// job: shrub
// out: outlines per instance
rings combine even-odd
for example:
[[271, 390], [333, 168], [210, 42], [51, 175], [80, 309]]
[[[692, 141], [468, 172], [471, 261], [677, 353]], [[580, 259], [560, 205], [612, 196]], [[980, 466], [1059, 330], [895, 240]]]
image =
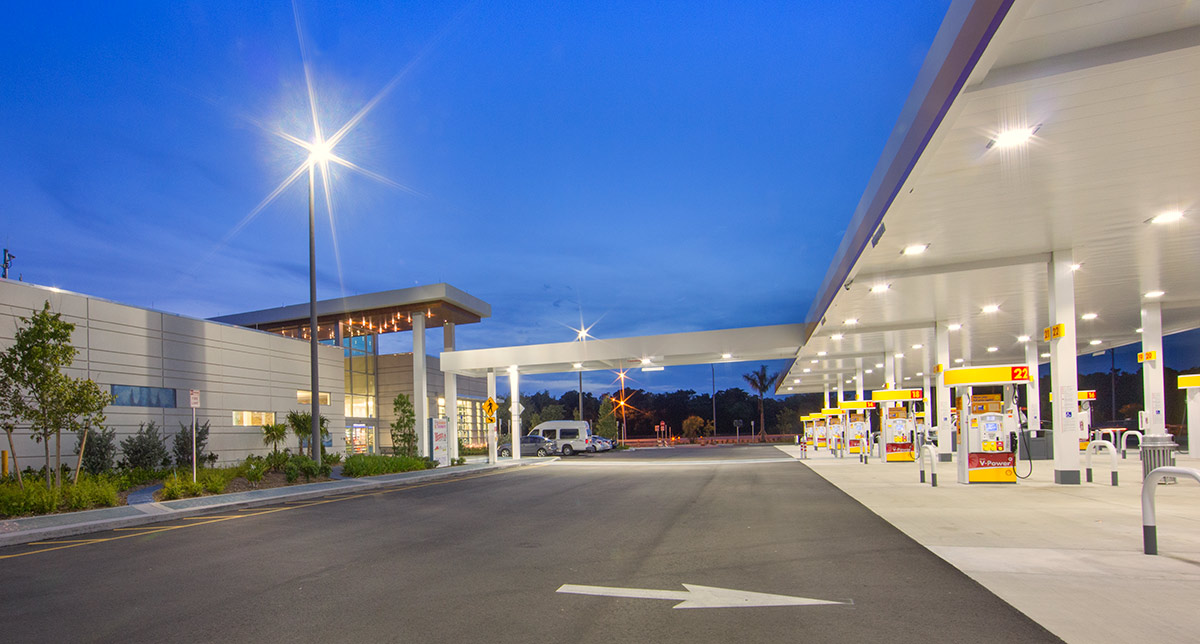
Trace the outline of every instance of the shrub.
[[164, 470], [141, 468], [135, 468], [133, 469], [124, 469], [112, 476], [111, 480], [119, 490], [126, 490], [143, 485], [158, 480], [165, 479], [171, 472]]
[[63, 485], [61, 505], [64, 509], [73, 510], [82, 510], [97, 507], [112, 507], [118, 504], [118, 494], [115, 484], [107, 478], [85, 474], [81, 474], [78, 481], [72, 485]]
[[179, 477], [177, 472], [164, 480], [164, 486], [160, 495], [162, 500], [172, 500], [189, 497], [200, 496], [203, 492], [203, 486], [198, 482], [191, 481], [190, 476]]
[[280, 452], [272, 452], [266, 455], [265, 460], [265, 465], [267, 469], [275, 471], [282, 471], [291, 457], [291, 453], [287, 450]]
[[331, 467], [326, 463], [318, 464], [313, 459], [301, 454], [291, 456], [284, 468], [284, 473], [288, 482], [293, 484], [302, 474], [305, 478], [306, 482], [316, 477], [327, 477], [331, 471]]
[[230, 481], [240, 474], [240, 467], [232, 467], [231, 468], [209, 469], [199, 470], [197, 477], [198, 483], [203, 487], [206, 492], [213, 494], [220, 494], [224, 492]]
[[436, 466], [436, 462], [426, 459], [403, 455], [355, 454], [346, 457], [342, 472], [346, 476], [353, 477], [372, 476], [393, 473], [430, 469]]
[[142, 468], [151, 470], [165, 467], [170, 465], [170, 456], [164, 445], [166, 438], [159, 435], [158, 428], [153, 420], [140, 425], [137, 433], [121, 441], [121, 446], [124, 456], [122, 463], [124, 467], [131, 469]]
[[335, 453], [329, 454], [323, 454], [323, 463], [331, 467], [340, 464], [342, 461], [342, 453]]
[[[117, 450], [114, 429], [102, 427], [97, 427], [87, 432], [87, 440], [83, 447], [82, 469], [93, 474], [100, 474], [113, 469]], [[77, 441], [74, 454], [79, 454], [80, 446], [83, 442], [84, 432], [80, 430], [77, 434]]]
[[[180, 430], [174, 437], [172, 448], [175, 465], [179, 467], [191, 467], [192, 445], [192, 425], [180, 422]], [[214, 464], [217, 459], [217, 455], [205, 452], [209, 433], [210, 423], [206, 421], [196, 427], [196, 447], [197, 461], [201, 466]]]

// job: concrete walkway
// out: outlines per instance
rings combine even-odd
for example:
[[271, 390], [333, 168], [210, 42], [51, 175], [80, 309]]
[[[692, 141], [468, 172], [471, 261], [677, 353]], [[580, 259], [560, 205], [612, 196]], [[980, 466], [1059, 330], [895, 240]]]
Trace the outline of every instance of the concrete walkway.
[[491, 466], [484, 461], [454, 467], [359, 478], [352, 478], [218, 495], [205, 496], [161, 502], [150, 502], [84, 511], [0, 520], [0, 547], [119, 528], [163, 522], [220, 510], [254, 507], [398, 485], [408, 485], [431, 480], [451, 478], [553, 461], [559, 458], [526, 458], [516, 461], [505, 459]]
[[[804, 464], [918, 542], [1068, 642], [1194, 642], [1200, 639], [1200, 488], [1187, 479], [1173, 485], [1160, 485], [1156, 491], [1159, 556], [1142, 555], [1141, 464], [1135, 452], [1118, 464], [1120, 487], [1111, 487], [1109, 457], [1093, 458], [1095, 483], [1072, 486], [1054, 485], [1051, 461], [1034, 461], [1033, 476], [1014, 485], [961, 485], [956, 482], [956, 463], [938, 463], [939, 487], [921, 484], [916, 463], [883, 463], [874, 458], [864, 466], [855, 455], [836, 460], [827, 451], [811, 452]], [[1200, 469], [1200, 459], [1178, 456], [1176, 465]], [[779, 446], [794, 457], [800, 453], [795, 446]], [[948, 615], [926, 615], [922, 619], [953, 619]], [[937, 590], [914, 588], [915, 593]]]

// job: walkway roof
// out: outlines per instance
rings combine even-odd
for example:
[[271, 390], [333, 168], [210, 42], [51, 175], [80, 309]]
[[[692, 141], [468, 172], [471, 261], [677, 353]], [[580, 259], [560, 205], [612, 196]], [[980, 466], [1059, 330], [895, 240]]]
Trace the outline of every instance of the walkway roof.
[[[810, 311], [811, 332], [776, 389], [779, 394], [821, 391], [824, 384], [845, 386], [859, 357], [875, 372], [863, 378], [865, 389], [881, 388], [883, 355], [903, 352], [903, 376], [929, 372], [933, 365], [935, 323], [963, 325], [952, 336], [951, 357], [978, 364], [1024, 362], [1023, 335], [1039, 343], [1048, 321], [1047, 265], [1052, 252], [1070, 250], [1079, 267], [1075, 275], [1076, 312], [1097, 314], [1076, 324], [1079, 355], [1137, 342], [1143, 294], [1160, 290], [1164, 334], [1200, 328], [1200, 37], [1200, 2], [1181, 0], [982, 0], [953, 3]], [[1007, 149], [990, 143], [1008, 128], [1037, 128], [1027, 144]], [[1182, 212], [1182, 218], [1158, 225], [1150, 220], [1165, 212]], [[903, 255], [905, 247], [928, 245], [922, 254]], [[1000, 307], [996, 313], [983, 313], [988, 304]]]
[[[428, 316], [427, 325], [475, 323], [491, 315], [491, 306], [481, 300], [445, 283], [440, 283], [409, 288], [317, 301], [318, 327], [340, 321], [354, 328], [362, 328], [369, 332], [395, 332], [411, 330], [411, 314], [424, 313]], [[211, 318], [215, 321], [271, 331], [301, 327], [306, 328], [309, 320], [309, 304], [305, 303]]]

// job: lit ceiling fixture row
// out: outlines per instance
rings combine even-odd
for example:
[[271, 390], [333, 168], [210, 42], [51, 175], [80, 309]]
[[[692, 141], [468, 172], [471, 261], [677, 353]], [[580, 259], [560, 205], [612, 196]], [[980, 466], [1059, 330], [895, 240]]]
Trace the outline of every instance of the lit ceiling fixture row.
[[999, 348], [995, 346], [991, 346], [986, 348], [987, 352], [992, 353], [996, 352], [1000, 349]]
[[955, 358], [954, 361], [954, 363], [959, 364], [963, 363], [965, 359], [961, 358]]
[[831, 339], [835, 341], [839, 341], [843, 339], [844, 338], [843, 334], [839, 333], [836, 333], [831, 335]]
[[1040, 354], [1040, 357], [1045, 358], [1050, 358], [1051, 356], [1052, 355], [1048, 352], [1044, 352]]
[[817, 355], [819, 356], [817, 357], [823, 357], [827, 355], [827, 352], [825, 351], [818, 351]]
[[1098, 317], [1098, 313], [1090, 312], [1089, 313], [1085, 313], [1081, 315], [1081, 320], [1094, 320]]
[[850, 326], [857, 325], [858, 323], [858, 319], [856, 318], [849, 318], [844, 321], [844, 325]]
[[1077, 271], [1081, 269], [1082, 265], [1081, 263], [1072, 263], [1070, 267], [1071, 272], [1072, 271]]
[[958, 323], [952, 323], [947, 326], [948, 331], [957, 331], [961, 329], [962, 325]]
[[1028, 335], [1022, 335], [1017, 338], [1018, 342], [1025, 343], [1030, 341], [1031, 337]]
[[1099, 339], [1094, 339], [1089, 342], [1090, 345], [1094, 346], [1102, 344], [1103, 341]]
[[992, 314], [997, 313], [1000, 309], [999, 304], [990, 304], [982, 307], [981, 311], [985, 314]]
[[1042, 124], [1038, 124], [1030, 127], [1012, 128], [1001, 131], [993, 138], [989, 142], [986, 147], [987, 150], [995, 147], [999, 149], [1007, 149], [1017, 147], [1028, 142], [1040, 128]]
[[923, 344], [914, 344], [910, 347], [914, 350], [918, 350], [923, 349]]
[[1165, 291], [1159, 290], [1152, 290], [1145, 293], [1144, 297], [1148, 299], [1155, 299], [1160, 298], [1165, 295]]
[[811, 368], [805, 368], [801, 371], [804, 373], [809, 373], [811, 372]]
[[870, 293], [875, 294], [879, 294], [887, 292], [891, 286], [888, 284], [875, 284], [870, 289]]
[[728, 353], [723, 353], [721, 356], [722, 358], [727, 360], [732, 358], [732, 354]]
[[923, 254], [928, 249], [929, 245], [927, 242], [922, 244], [912, 244], [907, 246], [902, 250], [902, 254], [908, 256], [913, 256]]

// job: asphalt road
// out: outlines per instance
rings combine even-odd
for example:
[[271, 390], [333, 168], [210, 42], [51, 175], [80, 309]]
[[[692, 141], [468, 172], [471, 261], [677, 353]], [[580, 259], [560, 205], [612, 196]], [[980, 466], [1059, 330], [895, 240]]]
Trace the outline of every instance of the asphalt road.
[[[351, 495], [72, 538], [59, 544], [7, 547], [0, 555], [29, 554], [0, 560], [0, 601], [5, 641], [79, 641], [592, 642], [694, 642], [871, 641], [908, 642], [1059, 641], [1047, 632], [797, 462], [781, 462], [774, 448], [728, 447], [584, 455], [559, 463], [357, 496]], [[618, 598], [558, 593], [563, 584], [678, 591], [690, 584], [847, 602], [834, 605], [672, 609], [679, 600]], [[105, 539], [79, 546], [66, 541]]]

